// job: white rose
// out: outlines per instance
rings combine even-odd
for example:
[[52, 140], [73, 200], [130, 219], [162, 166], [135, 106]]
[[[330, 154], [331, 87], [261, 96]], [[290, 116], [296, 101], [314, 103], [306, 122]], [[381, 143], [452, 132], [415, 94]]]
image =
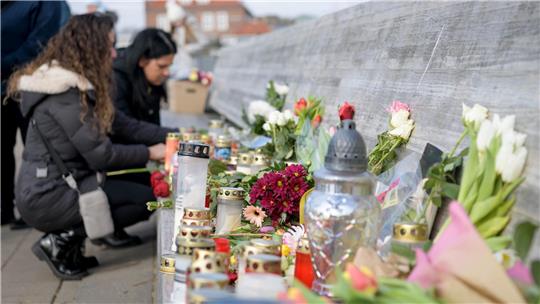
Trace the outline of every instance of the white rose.
[[265, 101], [260, 100], [256, 100], [251, 102], [248, 107], [247, 116], [248, 114], [248, 119], [252, 124], [255, 120], [255, 116], [258, 115], [265, 116], [265, 114], [268, 110], [268, 107], [273, 107], [270, 105]]
[[474, 127], [477, 128], [480, 126], [483, 121], [487, 119], [488, 113], [488, 109], [480, 105], [476, 104], [471, 108], [470, 108], [464, 104], [463, 103], [462, 119], [467, 123], [473, 124]]
[[281, 113], [278, 111], [272, 111], [268, 116], [268, 123], [272, 124], [273, 125], [277, 124], [279, 118]]
[[283, 113], [285, 117], [288, 121], [291, 120], [293, 120], [294, 116], [292, 112], [292, 111], [287, 109], [287, 111], [286, 109]]
[[288, 123], [288, 119], [285, 116], [285, 114], [281, 113], [280, 114], [278, 117], [277, 124], [280, 126], [284, 126]]
[[410, 112], [409, 112], [405, 110], [399, 110], [399, 111], [392, 113], [390, 123], [392, 127], [396, 128], [401, 126], [402, 125], [407, 123], [410, 115]]
[[272, 131], [271, 130], [271, 127], [269, 123], [267, 122], [265, 123], [264, 123], [262, 127], [263, 129], [264, 130], [268, 132]]
[[389, 131], [389, 134], [394, 136], [398, 136], [406, 140], [408, 140], [414, 127], [414, 121], [412, 120], [407, 120], [406, 122], [400, 125], [400, 126]]
[[477, 137], [477, 139], [476, 143], [479, 150], [480, 151], [484, 151], [488, 148], [496, 134], [496, 129], [495, 125], [492, 121], [488, 120], [484, 120], [481, 124]]
[[501, 175], [503, 182], [511, 182], [518, 178], [522, 172], [525, 164], [527, 155], [527, 151], [524, 147], [520, 147], [514, 151], [513, 146], [509, 145], [503, 145], [499, 150], [496, 157], [496, 171]]
[[274, 84], [274, 88], [277, 93], [281, 96], [287, 95], [289, 90], [288, 86], [283, 84], [283, 85], [275, 83]]

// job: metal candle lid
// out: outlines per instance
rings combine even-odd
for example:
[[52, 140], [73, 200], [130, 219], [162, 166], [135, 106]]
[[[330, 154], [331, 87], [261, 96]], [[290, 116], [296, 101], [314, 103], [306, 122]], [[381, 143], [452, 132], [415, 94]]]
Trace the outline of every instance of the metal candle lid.
[[182, 226], [180, 230], [179, 236], [185, 238], [209, 238], [212, 232], [212, 227], [210, 226], [195, 226], [191, 225], [189, 226], [185, 225], [187, 226]]
[[175, 273], [175, 255], [173, 254], [165, 254], [161, 256], [160, 265], [160, 271], [166, 273]]
[[191, 273], [226, 273], [226, 268], [228, 255], [226, 253], [213, 251], [214, 250], [200, 249], [194, 249], [192, 259], [192, 263], [190, 267]]
[[258, 254], [254, 255], [247, 256], [246, 272], [267, 273], [271, 273], [280, 275], [282, 274], [281, 267], [281, 257], [273, 255], [265, 254]]
[[279, 256], [281, 254], [280, 247], [282, 245], [278, 242], [273, 240], [261, 239], [253, 239], [250, 241], [253, 246], [259, 249], [264, 253], [266, 253]]
[[192, 132], [182, 133], [182, 139], [184, 142], [188, 142], [193, 141], [200, 140], [200, 135], [197, 133]]
[[184, 141], [179, 144], [179, 148], [178, 153], [179, 156], [187, 156], [201, 158], [209, 158], [209, 152], [210, 148], [209, 145], [199, 143], [195, 143], [187, 142]]
[[268, 166], [270, 163], [267, 156], [265, 154], [259, 153], [255, 153], [257, 154], [253, 154], [253, 158], [252, 165]]
[[428, 227], [426, 224], [412, 223], [395, 223], [393, 227], [393, 233], [392, 238], [397, 241], [413, 243], [420, 242], [424, 242], [428, 240]]
[[243, 200], [245, 195], [245, 192], [243, 188], [227, 187], [220, 187], [219, 190], [218, 198], [220, 199], [227, 200], [234, 200], [238, 201], [239, 200]]
[[171, 132], [167, 133], [167, 139], [178, 139], [178, 140], [182, 137], [180, 133], [174, 132]]
[[251, 165], [252, 161], [253, 161], [253, 157], [252, 157], [251, 153], [241, 153], [237, 156], [239, 157], [238, 162], [239, 165]]
[[186, 219], [198, 219], [196, 220], [205, 219], [211, 219], [211, 213], [210, 209], [202, 208], [185, 208], [183, 218]]
[[231, 298], [232, 294], [226, 291], [218, 289], [212, 288], [200, 288], [202, 289], [193, 290], [189, 292], [189, 303], [193, 304], [214, 303], [233, 303], [227, 300]]
[[229, 281], [228, 275], [220, 273], [193, 273], [189, 275], [189, 280], [188, 285], [189, 289], [214, 288], [220, 289], [224, 289], [228, 285]]
[[367, 160], [366, 147], [363, 138], [360, 133], [356, 130], [356, 126], [354, 120], [345, 120], [340, 123], [337, 131], [330, 140], [324, 166], [329, 170], [359, 173], [367, 170]]
[[209, 124], [209, 128], [212, 128], [219, 129], [224, 127], [224, 122], [221, 120], [210, 120]]
[[190, 219], [184, 218], [181, 220], [182, 226], [212, 226], [212, 223], [210, 219], [199, 219], [201, 220], [195, 219]]

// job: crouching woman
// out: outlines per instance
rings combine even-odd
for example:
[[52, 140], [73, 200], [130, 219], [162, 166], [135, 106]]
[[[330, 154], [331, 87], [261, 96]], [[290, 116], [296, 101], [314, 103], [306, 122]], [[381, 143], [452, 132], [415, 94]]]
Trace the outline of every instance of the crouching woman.
[[[100, 229], [100, 220], [113, 227], [116, 232], [139, 221], [146, 220], [150, 214], [145, 207], [145, 202], [153, 199], [151, 189], [139, 184], [120, 181], [105, 181], [103, 172], [108, 169], [144, 166], [149, 159], [158, 160], [163, 158], [164, 145], [155, 143], [156, 133], [155, 126], [142, 123], [126, 125], [120, 121], [126, 117], [118, 114], [115, 118], [113, 105], [110, 98], [110, 87], [112, 71], [112, 62], [115, 56], [113, 22], [109, 17], [98, 14], [87, 14], [72, 17], [59, 34], [51, 39], [41, 55], [25, 67], [15, 73], [10, 80], [8, 94], [21, 102], [22, 113], [30, 119], [31, 125], [27, 134], [21, 169], [16, 188], [17, 205], [23, 218], [27, 223], [46, 234], [31, 247], [35, 255], [48, 264], [55, 275], [63, 279], [79, 279], [88, 274], [87, 269], [98, 264], [94, 257], [84, 257], [82, 251], [84, 240], [91, 230]], [[102, 191], [106, 208], [111, 211], [102, 218], [89, 223], [81, 214], [85, 206], [80, 198], [93, 191]], [[143, 144], [121, 145], [111, 143], [108, 135], [110, 131]], [[72, 176], [75, 183], [70, 183], [66, 176]]]

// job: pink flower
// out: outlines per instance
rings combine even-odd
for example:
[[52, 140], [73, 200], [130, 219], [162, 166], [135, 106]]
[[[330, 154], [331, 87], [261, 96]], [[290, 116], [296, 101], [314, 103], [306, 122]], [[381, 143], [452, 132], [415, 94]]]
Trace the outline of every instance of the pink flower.
[[391, 184], [388, 188], [388, 189], [382, 192], [378, 195], [377, 194], [376, 200], [377, 198], [378, 202], [382, 204], [383, 203], [388, 192], [389, 192], [395, 188], [399, 185], [400, 180], [399, 178], [392, 182]]
[[307, 173], [305, 169], [302, 165], [298, 164], [299, 165], [289, 165], [285, 168], [284, 173], [287, 178], [304, 177], [308, 174]]
[[530, 285], [534, 284], [533, 278], [531, 274], [529, 269], [520, 261], [516, 261], [514, 265], [514, 266], [507, 270], [508, 275], [514, 280], [524, 284], [526, 285]]
[[248, 207], [244, 208], [243, 214], [247, 221], [248, 220], [251, 224], [255, 224], [257, 227], [261, 227], [263, 222], [266, 217], [266, 213], [259, 207], [253, 206], [246, 206]]
[[358, 291], [368, 294], [375, 294], [377, 287], [377, 282], [374, 275], [369, 268], [363, 267], [357, 268], [353, 263], [348, 263], [346, 266], [346, 270], [344, 274], [345, 279], [350, 282], [353, 288]]
[[407, 104], [403, 103], [398, 100], [394, 100], [391, 105], [387, 110], [388, 112], [392, 113], [396, 113], [400, 111], [400, 110], [404, 110], [408, 112], [410, 112], [410, 108]]
[[259, 231], [262, 233], [271, 233], [275, 231], [274, 227], [270, 226], [263, 226], [265, 227], [261, 227]]

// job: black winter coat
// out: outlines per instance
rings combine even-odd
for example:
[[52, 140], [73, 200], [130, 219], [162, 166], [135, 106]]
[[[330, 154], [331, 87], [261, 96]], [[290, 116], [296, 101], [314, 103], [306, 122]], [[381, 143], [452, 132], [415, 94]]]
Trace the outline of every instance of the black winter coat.
[[[145, 166], [150, 154], [146, 146], [165, 141], [166, 132], [157, 126], [130, 119], [121, 113], [116, 113], [112, 128], [116, 135], [128, 141], [141, 143], [137, 145], [127, 145], [113, 144], [108, 136], [100, 134], [92, 121], [91, 115], [93, 108], [94, 96], [93, 91], [87, 91], [89, 107], [86, 121], [82, 123], [80, 117], [82, 109], [80, 98], [81, 91], [69, 83], [59, 86], [52, 78], [46, 82], [50, 86], [38, 85], [45, 80], [37, 78], [25, 82], [29, 89], [25, 90], [25, 85], [20, 85], [21, 93], [21, 106], [23, 114], [35, 120], [44, 136], [48, 139], [77, 181], [79, 189], [83, 193], [95, 189], [97, 183], [96, 174], [106, 170]], [[23, 160], [16, 188], [17, 206], [24, 220], [36, 229], [46, 232], [69, 228], [81, 223], [82, 219], [79, 212], [78, 193], [67, 186], [49, 152], [34, 128], [30, 127], [27, 134], [25, 147], [23, 153]], [[37, 170], [46, 168], [46, 176], [43, 175], [44, 170]], [[54, 93], [42, 91], [55, 91]]]
[[[158, 87], [148, 84], [146, 80], [141, 80], [142, 84], [135, 83], [135, 80], [131, 78], [132, 70], [130, 72], [125, 59], [126, 50], [119, 50], [119, 55], [113, 65], [115, 89], [114, 96], [115, 109], [133, 118], [159, 125], [161, 124], [160, 117], [160, 102], [162, 98], [166, 98], [165, 90], [163, 86]], [[134, 85], [146, 86], [146, 94], [144, 102], [141, 104], [135, 101], [133, 95]]]

